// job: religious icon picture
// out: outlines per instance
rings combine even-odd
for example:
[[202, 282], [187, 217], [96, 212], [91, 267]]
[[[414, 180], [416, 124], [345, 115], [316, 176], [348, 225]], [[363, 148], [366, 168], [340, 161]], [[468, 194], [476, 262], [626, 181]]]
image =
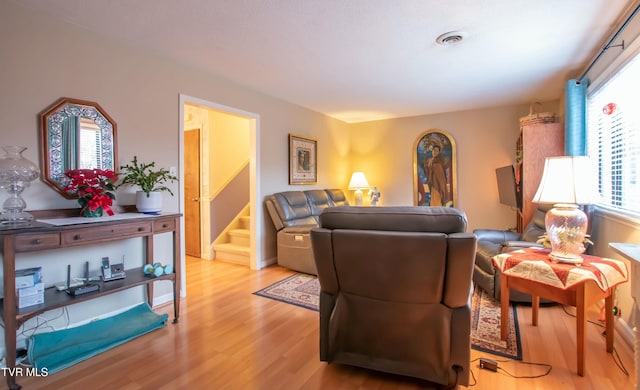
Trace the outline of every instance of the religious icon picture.
[[413, 193], [414, 205], [421, 206], [431, 206], [456, 207], [457, 199], [456, 184], [457, 180], [456, 163], [456, 148], [454, 139], [443, 130], [433, 129], [420, 134], [414, 145], [413, 155], [414, 179]]

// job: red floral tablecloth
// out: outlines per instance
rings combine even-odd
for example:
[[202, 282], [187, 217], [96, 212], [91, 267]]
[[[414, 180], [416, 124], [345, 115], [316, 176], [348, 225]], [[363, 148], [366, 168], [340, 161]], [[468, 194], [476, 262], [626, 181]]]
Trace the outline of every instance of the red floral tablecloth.
[[524, 249], [498, 255], [492, 258], [494, 265], [504, 274], [514, 277], [519, 277], [550, 285], [558, 288], [565, 289], [588, 280], [592, 280], [604, 291], [628, 280], [628, 271], [625, 263], [617, 260], [586, 255], [582, 256], [584, 260], [581, 265], [576, 265], [556, 262], [549, 259], [549, 249], [526, 248]]

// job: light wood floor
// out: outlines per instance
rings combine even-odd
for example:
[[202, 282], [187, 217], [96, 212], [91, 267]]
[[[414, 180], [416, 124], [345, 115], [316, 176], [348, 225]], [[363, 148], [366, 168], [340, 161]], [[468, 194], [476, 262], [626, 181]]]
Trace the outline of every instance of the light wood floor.
[[[24, 389], [247, 389], [418, 389], [431, 387], [421, 381], [373, 372], [367, 370], [320, 362], [318, 356], [318, 316], [317, 312], [253, 295], [252, 293], [289, 275], [291, 271], [275, 266], [259, 271], [252, 271], [242, 266], [220, 262], [187, 258], [188, 297], [184, 300], [179, 325], [172, 324], [48, 377], [29, 377], [17, 378]], [[606, 354], [602, 327], [588, 323], [586, 377], [576, 375], [575, 321], [558, 306], [541, 308], [539, 327], [530, 326], [530, 307], [518, 306], [524, 361], [552, 364], [553, 368], [549, 376], [535, 379], [515, 379], [502, 370], [496, 373], [478, 369], [478, 361], [471, 363], [476, 382], [475, 389], [598, 389], [632, 389], [636, 378], [625, 376], [615, 363], [612, 354]], [[514, 376], [534, 376], [544, 372], [543, 368], [528, 365], [472, 350], [471, 359], [485, 357], [500, 361], [499, 366]], [[616, 336], [615, 344], [624, 365], [630, 373], [634, 372], [632, 353], [627, 345]], [[157, 311], [170, 313], [172, 308], [164, 306]]]

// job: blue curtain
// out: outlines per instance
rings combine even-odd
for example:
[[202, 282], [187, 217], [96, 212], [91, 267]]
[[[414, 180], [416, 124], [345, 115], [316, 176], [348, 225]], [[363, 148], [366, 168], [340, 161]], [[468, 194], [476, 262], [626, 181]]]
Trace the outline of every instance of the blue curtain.
[[572, 79], [567, 82], [565, 93], [566, 97], [565, 118], [565, 155], [570, 156], [583, 156], [587, 154], [586, 147], [586, 93], [589, 79], [583, 78], [581, 79]]

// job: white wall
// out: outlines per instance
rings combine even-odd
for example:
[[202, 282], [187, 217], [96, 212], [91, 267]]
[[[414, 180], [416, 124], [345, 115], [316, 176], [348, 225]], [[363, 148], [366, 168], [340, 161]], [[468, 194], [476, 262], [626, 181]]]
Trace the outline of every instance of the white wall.
[[[258, 164], [262, 173], [258, 198], [260, 207], [265, 195], [288, 189], [288, 133], [293, 132], [317, 138], [319, 142], [318, 188], [337, 186], [341, 182], [332, 173], [347, 163], [348, 137], [336, 136], [348, 134], [348, 125], [296, 105], [255, 92], [240, 85], [167, 59], [156, 53], [111, 40], [7, 1], [1, 1], [0, 7], [0, 144], [16, 144], [28, 147], [25, 156], [35, 162], [39, 161], [38, 113], [62, 96], [98, 102], [118, 124], [118, 155], [120, 163], [126, 163], [136, 154], [141, 161], [155, 161], [158, 167], [180, 166], [179, 151], [180, 137], [180, 93], [260, 115], [260, 150]], [[67, 200], [38, 180], [23, 194], [30, 210], [77, 207], [75, 200]], [[117, 296], [101, 298], [104, 304], [70, 306], [71, 318], [78, 320], [99, 314], [100, 309], [116, 303], [120, 306], [142, 300], [142, 293], [137, 293], [135, 297]], [[270, 221], [263, 219], [264, 236], [258, 239], [260, 255], [264, 258], [275, 255], [275, 233]], [[54, 251], [56, 261], [47, 261], [45, 283], [59, 282], [59, 270], [66, 267], [63, 251]], [[177, 195], [179, 182], [172, 186], [176, 197], [165, 194], [164, 211], [178, 211], [181, 200]], [[98, 246], [83, 248], [83, 260], [99, 261], [105, 252], [105, 248]], [[141, 248], [135, 246], [115, 248], [113, 257], [118, 258], [124, 251], [132, 260]], [[126, 193], [118, 193], [118, 204], [134, 204], [133, 198]], [[17, 261], [45, 263], [27, 256], [19, 256]], [[3, 192], [0, 196], [1, 203], [6, 196]]]
[[[494, 228], [503, 229], [516, 226], [516, 211], [499, 203], [495, 168], [515, 163], [516, 142], [519, 136], [519, 118], [529, 114], [529, 105], [515, 106], [456, 112], [386, 120], [351, 125], [351, 166], [354, 171], [364, 171], [370, 185], [377, 186], [381, 193], [380, 205], [413, 205], [413, 149], [416, 141], [426, 130], [437, 129], [444, 130], [454, 138], [457, 148], [457, 207], [465, 210], [469, 223], [468, 231], [478, 228]], [[558, 101], [543, 104], [539, 112], [558, 112]], [[346, 180], [342, 186], [348, 186]]]
[[[25, 156], [38, 162], [38, 129], [37, 114], [62, 95], [98, 102], [118, 123], [118, 150], [120, 162], [127, 162], [136, 154], [142, 161], [155, 161], [159, 167], [179, 166], [179, 93], [261, 115], [259, 163], [262, 174], [259, 198], [288, 188], [288, 132], [316, 137], [319, 141], [318, 188], [334, 186], [341, 182], [333, 175], [347, 160], [348, 125], [315, 112], [251, 90], [229, 81], [167, 59], [158, 54], [111, 40], [8, 2], [1, 2], [0, 7], [0, 48], [2, 52], [0, 116], [3, 142], [28, 146]], [[42, 209], [74, 207], [76, 202], [65, 199], [39, 181], [23, 194], [29, 209]], [[167, 211], [178, 211], [180, 199], [165, 194], [164, 204]], [[265, 223], [266, 239], [274, 238], [271, 226]], [[84, 52], [82, 62], [78, 60], [77, 52]], [[125, 196], [126, 203], [134, 203]]]
[[244, 166], [249, 161], [250, 153], [249, 147], [250, 123], [248, 119], [219, 112], [212, 110], [208, 111], [210, 131], [210, 168], [211, 188], [212, 196], [222, 190], [228, 183]]

